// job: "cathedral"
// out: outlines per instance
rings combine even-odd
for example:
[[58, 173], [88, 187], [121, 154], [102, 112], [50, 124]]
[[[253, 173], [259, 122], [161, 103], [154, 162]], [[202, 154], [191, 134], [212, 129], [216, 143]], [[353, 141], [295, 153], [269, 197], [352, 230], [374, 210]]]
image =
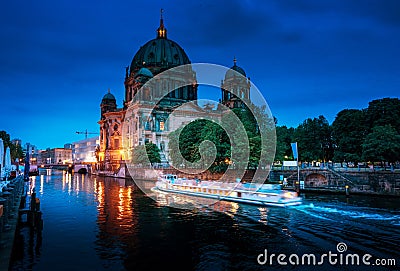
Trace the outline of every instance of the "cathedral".
[[[168, 117], [175, 108], [192, 101], [187, 108], [189, 116], [192, 109], [197, 113], [220, 114], [215, 110], [197, 105], [198, 89], [195, 72], [189, 71], [183, 79], [180, 73], [174, 74], [172, 68], [191, 63], [189, 57], [180, 45], [167, 37], [167, 30], [164, 25], [164, 21], [161, 12], [160, 24], [156, 32], [156, 38], [149, 41], [142, 46], [133, 57], [130, 66], [126, 67], [124, 84], [125, 88], [125, 97], [122, 108], [118, 108], [115, 97], [109, 90], [102, 99], [100, 106], [101, 111], [100, 126], [100, 143], [98, 153], [99, 170], [117, 171], [124, 162], [130, 160], [135, 147], [151, 142], [157, 145], [161, 151], [161, 159], [163, 163], [168, 162], [168, 132], [185, 123], [169, 123]], [[242, 100], [250, 98], [250, 80], [243, 69], [236, 64], [236, 59], [234, 59], [234, 65], [226, 72], [225, 77], [221, 82], [221, 98], [220, 103], [230, 108], [244, 107]], [[146, 82], [166, 70], [172, 71], [167, 80], [155, 78], [156, 83], [139, 91]], [[163, 97], [155, 107], [154, 100]], [[172, 90], [165, 95], [164, 94], [167, 90]], [[244, 76], [237, 76], [237, 72]], [[191, 121], [188, 117], [185, 122]], [[181, 85], [184, 87], [175, 87]]]

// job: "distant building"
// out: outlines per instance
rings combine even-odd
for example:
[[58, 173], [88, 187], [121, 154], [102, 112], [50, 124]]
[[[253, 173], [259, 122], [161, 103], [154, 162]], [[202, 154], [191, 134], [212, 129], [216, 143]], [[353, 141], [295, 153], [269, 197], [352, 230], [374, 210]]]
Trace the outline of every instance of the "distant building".
[[48, 149], [40, 151], [39, 156], [38, 163], [43, 164], [67, 164], [72, 163], [72, 149], [58, 148], [54, 148], [52, 149], [48, 148]]
[[73, 144], [69, 143], [65, 144], [64, 145], [64, 149], [72, 149], [73, 148]]
[[31, 165], [34, 165], [38, 163], [38, 160], [40, 160], [39, 156], [39, 152], [38, 148], [34, 145], [29, 143], [25, 143], [23, 147], [23, 151], [26, 152], [27, 150], [28, 145], [29, 145], [29, 149], [30, 161]]
[[89, 138], [75, 142], [72, 143], [72, 157], [73, 163], [77, 164], [82, 163], [93, 163], [97, 162], [96, 155], [96, 149], [98, 148], [99, 144], [99, 136], [96, 137], [90, 138]]

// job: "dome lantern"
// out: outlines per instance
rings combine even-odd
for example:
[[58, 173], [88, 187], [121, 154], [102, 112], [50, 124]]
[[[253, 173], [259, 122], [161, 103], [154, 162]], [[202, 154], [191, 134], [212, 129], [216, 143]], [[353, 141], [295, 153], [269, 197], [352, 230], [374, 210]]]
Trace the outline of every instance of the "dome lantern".
[[164, 28], [163, 17], [163, 11], [165, 10], [161, 9], [160, 12], [160, 25], [158, 29], [157, 30], [157, 39], [166, 39], [167, 37], [167, 31], [165, 27]]

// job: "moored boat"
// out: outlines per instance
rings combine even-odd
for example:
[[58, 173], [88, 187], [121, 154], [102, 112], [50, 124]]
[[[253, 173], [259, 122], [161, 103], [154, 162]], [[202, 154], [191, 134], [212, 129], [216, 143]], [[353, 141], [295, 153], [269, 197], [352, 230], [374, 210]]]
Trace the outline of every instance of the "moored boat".
[[154, 188], [157, 190], [165, 192], [213, 199], [260, 205], [285, 207], [288, 206], [300, 205], [302, 200], [295, 191], [282, 190], [280, 185], [276, 184], [266, 184], [258, 185], [249, 183], [233, 182], [203, 181], [183, 178], [179, 178], [175, 175], [171, 174], [166, 174], [160, 176]]

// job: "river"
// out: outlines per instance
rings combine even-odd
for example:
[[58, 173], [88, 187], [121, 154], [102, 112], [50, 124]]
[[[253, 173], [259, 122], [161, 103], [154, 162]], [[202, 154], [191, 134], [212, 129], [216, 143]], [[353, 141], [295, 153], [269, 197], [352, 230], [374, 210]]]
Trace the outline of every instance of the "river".
[[[21, 228], [16, 237], [10, 270], [203, 270], [398, 270], [400, 266], [400, 199], [365, 196], [324, 195], [304, 194], [304, 204], [297, 207], [284, 208], [274, 207], [268, 208], [242, 204], [221, 202], [209, 208], [191, 210], [177, 209], [164, 206], [148, 197], [131, 181], [76, 174], [72, 176], [58, 170], [51, 175], [42, 175], [30, 178], [41, 204], [44, 224], [42, 234], [38, 236], [27, 228]], [[370, 253], [369, 266], [362, 262], [358, 265], [347, 263], [338, 264], [340, 255], [344, 257], [348, 254], [357, 254], [362, 259], [363, 255]], [[301, 259], [303, 254], [313, 254], [322, 265], [312, 266], [296, 262], [295, 253]], [[321, 256], [330, 252], [338, 254], [336, 263], [329, 262], [327, 257], [320, 262]], [[387, 265], [393, 258], [397, 265], [378, 268], [376, 258]], [[278, 263], [277, 258], [269, 258], [271, 254], [283, 254], [287, 257]]]

